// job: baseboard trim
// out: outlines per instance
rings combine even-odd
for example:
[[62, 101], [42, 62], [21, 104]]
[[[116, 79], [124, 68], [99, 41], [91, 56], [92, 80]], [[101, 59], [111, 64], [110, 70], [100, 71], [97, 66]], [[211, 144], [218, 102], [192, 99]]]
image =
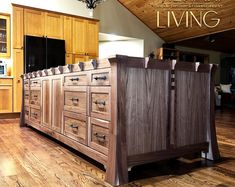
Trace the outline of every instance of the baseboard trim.
[[0, 119], [10, 119], [19, 118], [20, 117], [20, 113], [0, 113]]

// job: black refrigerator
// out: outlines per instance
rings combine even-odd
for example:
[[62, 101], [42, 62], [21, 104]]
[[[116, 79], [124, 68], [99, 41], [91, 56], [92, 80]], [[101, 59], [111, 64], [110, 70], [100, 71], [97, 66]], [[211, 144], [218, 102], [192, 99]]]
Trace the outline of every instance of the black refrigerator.
[[53, 67], [61, 66], [65, 65], [65, 41], [63, 40], [47, 38], [48, 37], [42, 37], [28, 36], [26, 35], [24, 39], [24, 61], [25, 73], [26, 73], [39, 70], [47, 69]]

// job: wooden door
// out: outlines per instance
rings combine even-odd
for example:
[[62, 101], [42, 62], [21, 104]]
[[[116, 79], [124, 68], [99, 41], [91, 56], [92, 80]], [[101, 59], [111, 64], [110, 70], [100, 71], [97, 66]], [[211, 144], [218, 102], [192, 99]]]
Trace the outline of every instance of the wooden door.
[[72, 23], [72, 17], [68, 16], [64, 16], [64, 37], [65, 43], [66, 53], [72, 53], [72, 47], [73, 43], [72, 40], [73, 42], [72, 31], [73, 30]]
[[86, 52], [88, 56], [98, 57], [98, 43], [99, 37], [98, 39], [99, 26], [99, 22], [95, 21], [93, 21], [89, 20], [88, 22], [87, 20], [87, 24], [86, 41]]
[[62, 127], [62, 110], [63, 106], [62, 91], [62, 82], [61, 77], [54, 77], [56, 78], [52, 78], [52, 93], [51, 91], [52, 97], [52, 129], [60, 133], [61, 133]]
[[12, 97], [12, 79], [0, 79], [0, 113], [11, 113], [12, 111], [13, 98]]
[[45, 30], [45, 13], [41, 11], [28, 9], [24, 9], [24, 25], [25, 35], [37, 36], [41, 37], [44, 36]]
[[22, 80], [20, 76], [23, 74], [24, 61], [23, 56], [23, 50], [19, 49], [13, 49], [13, 65], [12, 74], [14, 78], [13, 81], [14, 91], [13, 95], [14, 99], [14, 106], [13, 111], [15, 112], [19, 112], [21, 111], [22, 97]]
[[23, 9], [22, 7], [17, 7], [13, 6], [13, 48], [22, 49], [23, 49], [23, 45], [24, 29], [24, 16], [23, 18], [24, 14]]
[[74, 54], [78, 54], [85, 55], [86, 51], [85, 47], [86, 41], [86, 20], [77, 18], [73, 18], [73, 52]]
[[42, 125], [47, 126], [45, 127], [51, 128], [51, 106], [50, 108], [51, 103], [50, 86], [50, 80], [48, 79], [43, 79], [42, 82], [42, 92], [41, 90], [42, 96]]
[[50, 13], [46, 12], [45, 15], [45, 36], [49, 37], [47, 38], [63, 39], [63, 16], [58, 14], [52, 13]]
[[66, 59], [65, 57], [66, 61], [66, 64], [73, 64], [73, 54], [69, 53], [66, 53]]

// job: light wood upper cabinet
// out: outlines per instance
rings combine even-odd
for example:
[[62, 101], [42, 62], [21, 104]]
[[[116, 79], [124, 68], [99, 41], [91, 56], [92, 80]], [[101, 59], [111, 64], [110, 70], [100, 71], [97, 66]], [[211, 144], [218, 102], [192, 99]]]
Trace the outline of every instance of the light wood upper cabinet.
[[97, 58], [98, 54], [98, 40], [99, 40], [98, 36], [99, 28], [99, 23], [97, 21], [93, 21], [89, 20], [87, 22], [86, 40], [86, 50], [88, 54], [88, 56], [96, 56]]
[[23, 8], [21, 7], [14, 7], [13, 5], [13, 48], [22, 49], [23, 49], [23, 44], [24, 28], [24, 15]]
[[0, 113], [8, 113], [12, 112], [12, 103], [13, 105], [12, 92], [13, 88], [12, 87], [12, 79], [1, 79], [0, 77]]
[[24, 23], [25, 35], [39, 36], [40, 37], [44, 36], [45, 30], [45, 13], [41, 11], [29, 9], [24, 8]]
[[86, 51], [86, 46], [85, 48], [86, 42], [86, 20], [77, 18], [73, 18], [73, 53], [84, 55], [85, 55]]
[[68, 16], [64, 16], [64, 37], [65, 43], [66, 53], [72, 53], [73, 39], [73, 34], [72, 29], [73, 31], [72, 21], [72, 17]]
[[50, 13], [46, 12], [45, 15], [45, 36], [49, 37], [50, 38], [63, 39], [63, 16], [58, 14], [52, 13]]
[[98, 40], [99, 24], [97, 21], [87, 20], [75, 18], [73, 20], [73, 53], [76, 54], [88, 56], [93, 56], [97, 57], [98, 55]]
[[14, 104], [13, 111], [15, 112], [19, 112], [21, 111], [22, 97], [22, 80], [20, 76], [22, 75], [24, 71], [23, 72], [24, 63], [23, 54], [23, 50], [19, 49], [13, 49], [13, 63], [12, 76], [14, 76], [13, 82], [14, 90], [13, 96], [14, 100]]
[[6, 58], [10, 57], [10, 47], [11, 49], [10, 44], [11, 44], [10, 37], [10, 15], [8, 14], [0, 14], [0, 57], [8, 57]]

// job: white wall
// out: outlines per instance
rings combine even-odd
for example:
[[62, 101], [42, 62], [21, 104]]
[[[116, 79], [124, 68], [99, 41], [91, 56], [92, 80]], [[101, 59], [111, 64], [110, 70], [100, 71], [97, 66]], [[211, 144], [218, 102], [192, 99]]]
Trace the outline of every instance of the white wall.
[[106, 58], [110, 56], [112, 56], [116, 54], [131, 56], [142, 57], [144, 57], [144, 41], [142, 40], [131, 40], [127, 41], [118, 41], [100, 42], [99, 45], [99, 58]]
[[71, 14], [80, 16], [89, 17], [90, 17], [90, 10], [87, 9], [84, 3], [80, 2], [76, 0], [1, 0], [0, 12], [6, 13], [10, 13], [12, 12], [12, 8], [11, 3], [22, 5], [49, 10]]
[[143, 39], [144, 41], [144, 55], [146, 56], [157, 48], [161, 46], [164, 41], [159, 37], [143, 23], [135, 16], [124, 7], [116, 0], [106, 0], [106, 1], [97, 6], [97, 7], [94, 11], [94, 18], [96, 18], [100, 20], [100, 32], [104, 33], [130, 37], [134, 38]]

